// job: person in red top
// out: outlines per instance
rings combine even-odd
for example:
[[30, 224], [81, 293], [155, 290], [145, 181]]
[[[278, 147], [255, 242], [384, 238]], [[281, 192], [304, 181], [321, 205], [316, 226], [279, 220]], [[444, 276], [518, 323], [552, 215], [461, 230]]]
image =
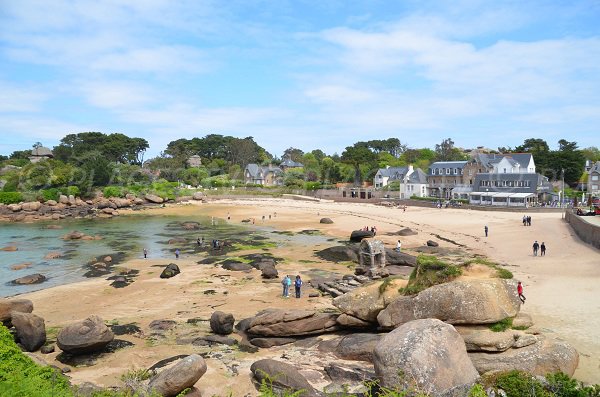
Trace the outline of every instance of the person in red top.
[[523, 304], [525, 303], [526, 298], [523, 294], [523, 287], [521, 282], [519, 280], [517, 287], [517, 289], [518, 295], [520, 299]]

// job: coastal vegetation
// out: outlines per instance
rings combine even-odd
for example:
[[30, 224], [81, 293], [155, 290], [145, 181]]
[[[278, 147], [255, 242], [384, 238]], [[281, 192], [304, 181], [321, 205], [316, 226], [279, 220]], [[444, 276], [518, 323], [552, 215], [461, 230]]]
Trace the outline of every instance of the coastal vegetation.
[[[226, 189], [229, 195], [235, 188], [244, 187], [244, 194], [261, 187], [259, 194], [277, 195], [294, 190], [313, 190], [333, 187], [337, 182], [359, 184], [372, 178], [380, 167], [413, 165], [424, 170], [434, 161], [468, 160], [468, 151], [456, 147], [450, 137], [431, 148], [411, 148], [396, 138], [380, 139], [358, 142], [346, 147], [342, 153], [327, 154], [318, 148], [307, 153], [291, 146], [279, 157], [268, 152], [251, 137], [241, 138], [214, 134], [188, 139], [179, 139], [169, 142], [159, 156], [144, 161], [144, 155], [149, 146], [145, 138], [129, 137], [120, 133], [83, 132], [65, 136], [52, 150], [53, 158], [31, 162], [31, 150], [16, 151], [0, 157], [0, 203], [9, 204], [24, 201], [57, 200], [61, 194], [90, 198], [99, 190], [109, 197], [123, 197], [127, 194], [151, 193], [167, 199], [189, 194], [185, 187], [212, 189]], [[577, 143], [560, 139], [558, 150], [551, 150], [544, 139], [531, 138], [515, 148], [503, 147], [494, 152], [520, 151], [533, 153], [538, 170], [552, 180], [564, 179], [568, 185], [575, 186], [583, 177], [584, 159], [597, 160], [600, 151], [594, 147], [579, 150]], [[287, 159], [299, 163], [301, 167], [284, 168], [283, 185], [272, 189], [246, 182], [243, 171], [248, 163], [277, 166]], [[34, 149], [42, 148], [42, 143], [36, 142]], [[567, 194], [576, 195], [576, 191], [567, 189]]]

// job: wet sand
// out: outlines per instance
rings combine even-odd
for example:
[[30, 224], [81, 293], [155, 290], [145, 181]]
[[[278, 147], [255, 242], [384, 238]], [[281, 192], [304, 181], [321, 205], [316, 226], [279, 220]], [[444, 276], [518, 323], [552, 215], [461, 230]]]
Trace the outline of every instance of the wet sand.
[[[580, 364], [575, 376], [583, 381], [600, 383], [600, 291], [597, 287], [600, 276], [600, 251], [580, 241], [558, 213], [532, 214], [532, 227], [522, 227], [522, 213], [473, 211], [469, 210], [410, 207], [405, 211], [367, 204], [322, 203], [277, 199], [236, 200], [232, 199], [200, 204], [176, 205], [146, 210], [148, 214], [202, 214], [226, 219], [229, 213], [231, 223], [240, 224], [242, 219], [254, 218], [256, 223], [248, 228], [272, 228], [296, 232], [307, 229], [316, 229], [334, 238], [347, 239], [351, 230], [376, 225], [379, 237], [391, 248], [399, 237], [385, 235], [407, 226], [418, 232], [416, 236], [401, 237], [403, 250], [422, 246], [429, 239], [438, 241], [442, 247], [460, 248], [471, 254], [481, 254], [506, 265], [524, 285], [527, 301], [522, 310], [532, 315], [537, 326], [554, 333], [573, 344], [580, 353]], [[157, 267], [175, 261], [162, 259], [134, 259], [121, 266], [140, 270], [140, 276], [127, 288], [115, 289], [103, 278], [53, 288], [24, 295], [34, 302], [35, 313], [45, 318], [47, 327], [57, 327], [92, 314], [98, 314], [105, 320], [121, 324], [135, 322], [148, 333], [148, 323], [157, 319], [172, 319], [182, 323], [191, 318], [208, 319], [214, 310], [230, 311], [238, 321], [268, 307], [325, 309], [332, 306], [330, 297], [308, 298], [308, 288], [302, 299], [281, 299], [279, 280], [263, 281], [256, 269], [248, 273], [227, 271], [211, 265], [197, 265], [203, 255], [182, 256], [177, 262], [183, 273], [168, 280], [157, 278], [163, 268]], [[128, 334], [117, 338], [132, 341], [136, 346], [120, 350], [91, 367], [74, 368], [70, 375], [75, 383], [90, 381], [105, 386], [119, 384], [119, 375], [131, 369], [147, 367], [162, 359], [178, 354], [188, 354], [197, 351], [198, 347], [178, 344], [168, 338], [154, 343]], [[234, 377], [227, 361], [208, 358], [208, 373], [196, 384], [204, 395], [226, 395], [230, 390], [233, 395], [255, 394], [246, 365], [236, 369], [240, 375]], [[270, 249], [271, 254], [287, 259], [277, 266], [280, 275], [301, 273], [306, 282], [311, 268], [342, 273], [351, 272], [344, 264], [324, 263], [312, 255], [313, 251], [324, 247], [294, 245]], [[545, 241], [548, 250], [546, 257], [533, 257], [531, 247], [534, 240]], [[329, 225], [318, 223], [321, 217], [329, 217], [335, 222]], [[234, 352], [233, 356], [242, 361], [248, 353]], [[208, 321], [201, 321], [199, 329], [209, 330]], [[43, 357], [55, 364], [56, 353]], [[270, 353], [262, 351], [250, 357], [259, 358]], [[489, 226], [489, 238], [484, 235], [484, 225]], [[439, 240], [435, 235], [450, 239], [456, 243]], [[211, 296], [204, 293], [209, 289], [216, 291]]]

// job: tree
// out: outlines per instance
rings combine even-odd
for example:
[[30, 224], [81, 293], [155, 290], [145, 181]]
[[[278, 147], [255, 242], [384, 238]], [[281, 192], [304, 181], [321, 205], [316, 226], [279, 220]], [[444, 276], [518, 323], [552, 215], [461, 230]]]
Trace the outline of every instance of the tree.
[[70, 134], [61, 139], [60, 144], [53, 149], [53, 153], [55, 158], [64, 162], [77, 163], [81, 162], [80, 158], [86, 157], [87, 153], [94, 152], [98, 153], [109, 162], [118, 163], [141, 164], [143, 160], [143, 155], [145, 151], [149, 146], [148, 142], [142, 138], [132, 138], [120, 133], [115, 133], [108, 135], [98, 132], [84, 132], [76, 134]]
[[334, 161], [331, 157], [325, 157], [321, 163], [321, 182], [327, 184], [335, 183], [341, 180], [341, 176], [339, 164]]
[[530, 138], [525, 140], [523, 144], [514, 148], [515, 152], [528, 153], [532, 154], [535, 162], [538, 173], [548, 176], [548, 173], [552, 174], [550, 165], [551, 161], [551, 156], [550, 149], [546, 141], [542, 139], [538, 138]]
[[596, 147], [592, 146], [592, 147], [585, 148], [581, 150], [582, 154], [586, 160], [590, 160], [594, 162], [599, 161], [600, 161], [600, 150]]
[[562, 139], [558, 141], [559, 147], [559, 151], [552, 151], [549, 156], [550, 160], [550, 165], [547, 169], [546, 175], [556, 180], [561, 179], [563, 170], [564, 170], [564, 180], [567, 185], [575, 185], [579, 180], [584, 170], [585, 158], [582, 152], [578, 150], [576, 142], [570, 142]]
[[236, 164], [243, 168], [250, 163], [261, 163], [262, 158], [261, 153], [261, 149], [264, 153], [264, 150], [254, 141], [253, 137], [247, 137], [242, 139], [234, 138], [229, 139], [228, 144], [228, 153], [227, 158], [232, 164]]
[[459, 149], [454, 146], [454, 143], [451, 138], [447, 138], [440, 143], [442, 144], [436, 144], [435, 148], [436, 156], [435, 161], [455, 161], [466, 160], [467, 156]]
[[362, 180], [361, 169], [361, 164], [372, 168], [376, 168], [377, 155], [371, 150], [366, 142], [357, 142], [352, 146], [348, 146], [342, 154], [341, 161], [346, 164], [351, 165], [354, 169], [354, 183], [357, 187], [360, 185]]
[[385, 140], [372, 140], [367, 142], [367, 144], [374, 152], [378, 154], [382, 152], [386, 152], [396, 158], [400, 157], [403, 152], [407, 149], [406, 145], [402, 144], [398, 138], [389, 138]]
[[282, 158], [285, 159], [291, 159], [291, 160], [296, 162], [300, 162], [304, 153], [302, 150], [296, 148], [290, 147], [284, 151]]

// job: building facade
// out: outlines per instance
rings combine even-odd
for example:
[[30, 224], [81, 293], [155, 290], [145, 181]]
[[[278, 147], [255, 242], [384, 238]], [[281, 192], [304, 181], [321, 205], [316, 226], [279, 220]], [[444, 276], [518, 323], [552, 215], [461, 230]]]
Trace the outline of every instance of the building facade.
[[412, 165], [407, 166], [409, 167], [388, 167], [379, 169], [374, 177], [373, 185], [377, 190], [387, 186], [394, 181], [399, 183], [398, 191], [389, 194], [401, 198], [409, 198], [413, 196], [426, 197], [427, 193], [427, 175], [420, 169], [414, 169]]
[[430, 165], [427, 175], [428, 193], [429, 197], [436, 197], [442, 199], [450, 199], [452, 191], [455, 188], [463, 185], [464, 168], [468, 162], [466, 161], [449, 161], [447, 162], [435, 162]]
[[551, 185], [547, 177], [536, 173], [481, 173], [476, 175], [473, 187], [473, 191], [469, 194], [469, 203], [474, 204], [496, 206], [532, 206], [544, 202], [550, 202], [556, 199]]
[[596, 161], [590, 168], [588, 174], [588, 184], [587, 189], [588, 193], [595, 197], [600, 197], [600, 161]]
[[283, 186], [283, 170], [278, 167], [270, 165], [266, 166], [260, 166], [256, 164], [248, 164], [244, 171], [244, 182], [247, 184], [254, 184], [268, 186]]

